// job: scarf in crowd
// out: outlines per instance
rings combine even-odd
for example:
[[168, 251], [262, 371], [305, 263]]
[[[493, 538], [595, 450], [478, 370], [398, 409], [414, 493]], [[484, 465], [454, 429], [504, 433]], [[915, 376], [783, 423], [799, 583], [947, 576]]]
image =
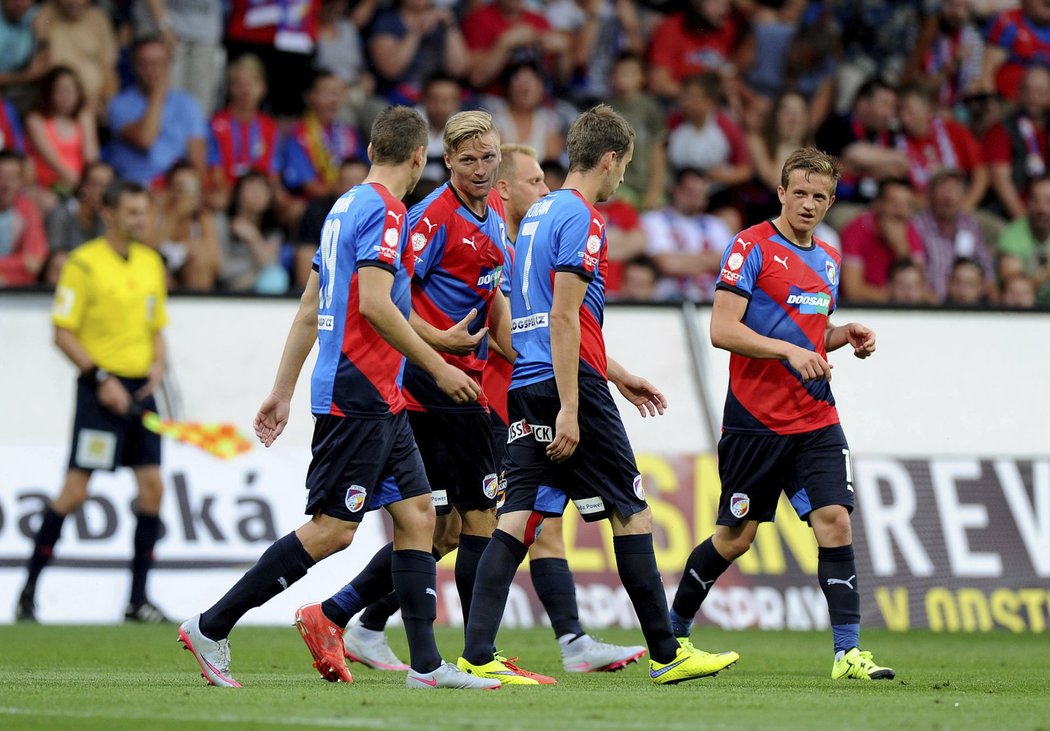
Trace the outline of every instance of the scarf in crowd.
[[343, 160], [353, 156], [355, 140], [349, 129], [338, 122], [333, 122], [326, 128], [312, 111], [304, 113], [303, 126], [306, 151], [319, 177], [326, 185], [333, 186], [338, 182], [339, 167]]
[[920, 190], [925, 190], [935, 172], [943, 168], [959, 168], [958, 159], [944, 120], [934, 115], [931, 119], [931, 130], [935, 146], [931, 147], [925, 139], [911, 139], [902, 134], [897, 137], [897, 148], [905, 153], [909, 161], [909, 173], [912, 183]]

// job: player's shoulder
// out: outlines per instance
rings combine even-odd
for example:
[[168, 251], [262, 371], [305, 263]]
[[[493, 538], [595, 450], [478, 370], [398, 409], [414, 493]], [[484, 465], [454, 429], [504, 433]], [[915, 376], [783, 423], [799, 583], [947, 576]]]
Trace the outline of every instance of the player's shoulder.
[[409, 209], [409, 219], [414, 227], [426, 217], [429, 229], [444, 224], [460, 204], [454, 193], [450, 184], [446, 182], [434, 190], [424, 198]]
[[822, 250], [826, 257], [832, 260], [837, 265], [841, 263], [841, 253], [833, 246], [827, 242], [815, 236], [813, 238], [814, 245]]
[[756, 244], [760, 247], [765, 243], [769, 241], [776, 232], [776, 230], [768, 220], [761, 222], [739, 232], [734, 238], [734, 243], [741, 242], [749, 244]]

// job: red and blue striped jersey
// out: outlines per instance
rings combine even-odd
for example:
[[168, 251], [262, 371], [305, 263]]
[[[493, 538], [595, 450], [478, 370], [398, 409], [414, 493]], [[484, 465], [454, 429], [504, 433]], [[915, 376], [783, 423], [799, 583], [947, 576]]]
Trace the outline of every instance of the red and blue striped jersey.
[[[724, 252], [717, 288], [727, 290], [749, 299], [742, 323], [760, 335], [789, 342], [827, 357], [824, 339], [830, 314], [836, 308], [841, 257], [832, 247], [814, 237], [811, 248], [802, 248], [789, 241], [767, 220], [740, 233]], [[730, 376], [722, 430], [733, 432], [792, 434], [812, 431], [840, 422], [828, 380], [816, 380], [803, 383], [800, 374], [785, 361], [752, 358], [732, 352], [730, 359]]]
[[[508, 424], [508, 392], [511, 380], [513, 365], [503, 357], [494, 354], [488, 360], [483, 375], [482, 388], [490, 409], [498, 415], [504, 424]], [[511, 281], [515, 256], [513, 243], [508, 235], [506, 239], [506, 258], [501, 275], [500, 290], [509, 300], [511, 293]], [[506, 217], [502, 200], [494, 189], [489, 198], [489, 203], [501, 216], [506, 222]]]
[[210, 136], [208, 148], [208, 166], [222, 169], [228, 183], [232, 185], [240, 177], [249, 171], [256, 170], [271, 176], [276, 175], [280, 165], [277, 154], [280, 140], [280, 131], [277, 122], [266, 114], [260, 113], [246, 123], [240, 120], [229, 110], [225, 109], [216, 114], [210, 122]]
[[388, 270], [395, 275], [390, 298], [407, 319], [411, 308], [410, 282], [415, 259], [409, 246], [405, 206], [382, 185], [372, 183], [355, 186], [338, 199], [327, 216], [322, 231], [320, 246], [313, 260], [320, 277], [317, 332], [320, 351], [312, 374], [311, 405], [313, 413], [342, 416], [377, 417], [398, 413], [406, 407], [400, 387], [404, 356], [380, 336], [359, 311], [358, 271], [363, 267], [376, 266]]
[[605, 222], [601, 214], [575, 190], [563, 189], [552, 192], [532, 205], [522, 221], [516, 241], [516, 256], [511, 289], [512, 343], [517, 354], [510, 389], [537, 383], [553, 377], [549, 321], [556, 272], [572, 272], [589, 282], [580, 310], [580, 374], [606, 379], [607, 360], [602, 328], [604, 314], [607, 268]]
[[[450, 328], [476, 309], [478, 313], [467, 329], [474, 333], [487, 324], [492, 301], [500, 282], [505, 259], [505, 225], [499, 213], [489, 203], [484, 217], [479, 217], [464, 204], [450, 184], [446, 182], [410, 210], [408, 216], [415, 267], [412, 283], [412, 306], [417, 315], [436, 328], [443, 330]], [[483, 394], [475, 404], [457, 405], [439, 389], [431, 376], [413, 363], [408, 363], [405, 370], [404, 385], [405, 397], [410, 410], [474, 410], [488, 407]], [[445, 360], [470, 376], [480, 385], [488, 354], [488, 339], [482, 338], [474, 352], [465, 356], [442, 354]]]

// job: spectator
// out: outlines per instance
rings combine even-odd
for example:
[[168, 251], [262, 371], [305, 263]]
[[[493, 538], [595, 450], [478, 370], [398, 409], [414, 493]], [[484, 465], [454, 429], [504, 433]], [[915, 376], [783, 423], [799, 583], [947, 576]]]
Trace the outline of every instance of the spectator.
[[455, 16], [449, 7], [436, 5], [433, 0], [399, 0], [395, 7], [378, 14], [372, 27], [369, 42], [369, 52], [379, 80], [379, 91], [392, 103], [414, 104], [419, 101], [424, 83], [428, 75], [438, 72], [461, 78], [470, 70], [470, 55]]
[[155, 232], [155, 247], [164, 258], [173, 287], [204, 292], [215, 289], [222, 264], [220, 247], [215, 216], [202, 205], [201, 178], [194, 167], [185, 163], [178, 163], [169, 173]]
[[[26, 126], [31, 145], [31, 158], [35, 167], [36, 181], [42, 188], [51, 189], [63, 196], [68, 196], [80, 181], [86, 165], [98, 159], [99, 149], [96, 118], [92, 108], [88, 106], [79, 78], [71, 68], [64, 66], [55, 66], [42, 78], [35, 106], [26, 119]], [[55, 201], [51, 200], [47, 210], [54, 207]]]
[[650, 89], [655, 95], [668, 100], [678, 98], [682, 93], [683, 82], [688, 78], [708, 72], [730, 79], [734, 70], [732, 62], [736, 44], [737, 28], [731, 14], [731, 0], [687, 0], [685, 9], [668, 17], [653, 32], [649, 49]]
[[992, 20], [986, 35], [987, 45], [982, 72], [982, 88], [987, 91], [995, 91], [1009, 100], [1017, 100], [1019, 87], [1024, 70], [1031, 67], [1050, 65], [1050, 37], [1045, 30], [1050, 24], [1050, 4], [1044, 0], [1020, 0], [1020, 7], [999, 12]]
[[208, 155], [210, 192], [209, 204], [218, 211], [229, 206], [230, 190], [238, 178], [253, 170], [261, 171], [277, 180], [279, 168], [278, 154], [280, 142], [280, 130], [277, 122], [260, 108], [267, 93], [267, 81], [265, 69], [257, 56], [247, 54], [236, 59], [230, 64], [227, 75], [228, 105], [213, 117], [210, 123]]
[[32, 0], [0, 0], [0, 89], [21, 113], [26, 111], [32, 98], [33, 85], [50, 67], [50, 58], [47, 47], [37, 40], [33, 25], [38, 9]]
[[932, 99], [938, 111], [950, 113], [961, 103], [965, 94], [979, 90], [984, 56], [984, 41], [977, 26], [968, 0], [944, 0], [937, 12], [929, 14], [923, 23], [920, 36], [910, 55], [901, 80], [905, 84], [918, 84]]
[[341, 192], [313, 199], [308, 204], [300, 220], [297, 230], [293, 263], [293, 283], [297, 290], [303, 289], [312, 270], [312, 261], [320, 242], [322, 228], [328, 213], [340, 194], [361, 183], [367, 175], [368, 165], [363, 159], [352, 158], [342, 161], [339, 170], [339, 188]]
[[346, 85], [339, 77], [325, 71], [318, 71], [305, 95], [306, 109], [301, 119], [290, 130], [283, 149], [281, 178], [286, 188], [293, 193], [306, 199], [342, 193], [339, 187], [339, 167], [343, 160], [354, 157], [366, 158], [359, 135], [351, 126], [340, 121], [338, 115], [346, 97]]
[[723, 252], [732, 239], [732, 233], [722, 220], [706, 213], [708, 182], [701, 171], [689, 167], [678, 171], [672, 191], [670, 205], [663, 210], [646, 212], [641, 219], [647, 242], [647, 252], [659, 268], [661, 279], [657, 286], [658, 299], [671, 300], [712, 301]]
[[118, 177], [145, 185], [158, 185], [178, 161], [188, 161], [202, 176], [205, 168], [207, 125], [195, 100], [185, 92], [170, 88], [170, 52], [160, 37], [147, 37], [136, 42], [132, 50], [133, 67], [136, 83], [112, 99], [109, 106], [109, 122], [114, 135], [106, 154]]
[[48, 47], [50, 63], [57, 66], [66, 66], [74, 71], [82, 84], [86, 107], [93, 113], [96, 119], [103, 117], [109, 100], [118, 90], [116, 67], [119, 54], [119, 45], [113, 26], [107, 14], [101, 9], [92, 5], [91, 0], [48, 0], [42, 4], [34, 22], [34, 28], [38, 38]]
[[[816, 146], [839, 159], [843, 171], [836, 192], [838, 204], [829, 211], [830, 223], [854, 216], [859, 210], [856, 206], [844, 207], [843, 202], [866, 204], [875, 198], [882, 180], [904, 177], [908, 174], [908, 160], [905, 154], [895, 149], [892, 130], [896, 123], [897, 97], [894, 89], [881, 80], [871, 79], [863, 84], [858, 90], [850, 112], [846, 115], [829, 117], [818, 129], [816, 135]], [[839, 216], [833, 215], [837, 208]]]
[[991, 299], [995, 299], [994, 261], [986, 246], [981, 227], [975, 216], [962, 210], [962, 202], [965, 191], [965, 179], [960, 171], [949, 168], [945, 168], [934, 174], [927, 191], [928, 206], [913, 219], [913, 224], [923, 243], [925, 260], [925, 281], [939, 302], [945, 298], [953, 262], [959, 258], [968, 258], [976, 260], [987, 275], [986, 288]]
[[941, 168], [955, 168], [966, 174], [967, 190], [962, 204], [965, 211], [975, 211], [987, 193], [989, 176], [987, 167], [984, 163], [979, 145], [971, 132], [954, 118], [934, 114], [928, 94], [916, 85], [900, 89], [900, 117], [901, 133], [897, 136], [896, 147], [908, 157], [910, 179], [917, 193], [924, 194], [933, 175]]
[[[626, 262], [635, 257], [644, 253], [647, 245], [645, 234], [641, 226], [639, 213], [636, 207], [619, 195], [615, 195], [610, 200], [595, 204], [595, 208], [600, 212], [605, 220], [605, 233], [607, 245], [607, 253], [608, 269], [606, 273], [606, 292], [615, 294], [620, 288]], [[545, 170], [545, 181], [548, 174]]]
[[895, 262], [890, 268], [888, 282], [888, 300], [889, 304], [912, 306], [929, 304], [930, 296], [925, 285], [922, 270], [919, 265], [909, 259], [902, 259]]
[[1047, 174], [1050, 157], [1050, 71], [1043, 67], [1037, 66], [1026, 69], [1020, 82], [1018, 107], [1013, 114], [991, 128], [983, 138], [984, 159], [989, 167], [991, 186], [995, 196], [996, 211], [1008, 219], [1015, 219], [1025, 215], [1024, 195], [1031, 181]]
[[717, 72], [707, 72], [698, 76], [688, 78], [682, 83], [679, 105], [683, 122], [672, 129], [668, 139], [667, 158], [672, 170], [689, 167], [704, 170], [710, 185], [709, 208], [714, 214], [723, 217], [730, 229], [740, 230], [740, 213], [735, 209], [736, 193], [734, 188], [750, 181], [752, 172], [743, 131], [731, 117], [720, 109], [723, 87], [721, 78]]
[[622, 279], [622, 283], [616, 295], [616, 299], [620, 301], [637, 302], [648, 302], [656, 300], [656, 283], [658, 276], [658, 267], [650, 257], [643, 255], [639, 255], [625, 262]]
[[1013, 220], [1001, 233], [998, 242], [1000, 276], [1005, 280], [1020, 273], [1031, 277], [1038, 290], [1050, 281], [1050, 177], [1044, 176], [1032, 181], [1029, 191], [1027, 205], [1027, 214]]
[[899, 178], [882, 181], [877, 196], [869, 211], [863, 212], [849, 223], [841, 232], [843, 255], [841, 270], [841, 295], [843, 300], [851, 303], [884, 302], [889, 298], [888, 283], [890, 269], [897, 260], [910, 260], [924, 265], [923, 243], [911, 220], [914, 208], [914, 194], [908, 181]]
[[987, 304], [985, 282], [986, 276], [980, 265], [972, 259], [966, 258], [959, 258], [953, 263], [947, 289], [947, 294], [944, 304], [951, 306], [966, 307], [975, 307]]
[[1003, 293], [1002, 304], [1007, 307], [1022, 309], [1031, 309], [1037, 305], [1037, 291], [1034, 283], [1031, 278], [1024, 275], [1015, 275], [1006, 280], [1003, 285]]
[[171, 83], [174, 88], [182, 90], [194, 97], [204, 117], [210, 117], [216, 107], [224, 54], [222, 43], [223, 29], [223, 3], [219, 0], [138, 0], [133, 10], [139, 36], [160, 34], [172, 51]]
[[748, 220], [773, 217], [779, 214], [781, 205], [776, 191], [781, 184], [781, 171], [788, 156], [801, 147], [811, 146], [808, 105], [804, 97], [797, 92], [787, 91], [774, 102], [771, 112], [761, 129], [749, 131], [746, 136], [747, 147], [750, 159], [754, 167], [754, 190], [749, 192], [749, 211]]
[[321, 0], [230, 0], [226, 38], [226, 50], [229, 57], [236, 58], [247, 53], [257, 55], [269, 71], [281, 73], [290, 83], [273, 84], [269, 99], [272, 113], [278, 117], [289, 117], [301, 115], [303, 109], [302, 80], [309, 79], [314, 70], [312, 63], [317, 37]]
[[506, 102], [493, 105], [492, 113], [494, 124], [499, 132], [501, 141], [509, 143], [523, 144], [537, 150], [540, 160], [560, 159], [565, 150], [565, 130], [561, 119], [553, 109], [545, 105], [544, 85], [538, 69], [529, 64], [508, 68], [506, 85], [507, 89]]
[[285, 238], [275, 216], [273, 182], [266, 174], [258, 171], [249, 171], [236, 181], [226, 235], [221, 237], [222, 263], [220, 283], [224, 290], [238, 292], [254, 292], [262, 294], [282, 294], [287, 291], [289, 283], [288, 271], [279, 263]]
[[561, 85], [568, 81], [571, 68], [572, 55], [568, 36], [552, 29], [546, 18], [525, 8], [524, 0], [495, 0], [488, 4], [477, 7], [463, 18], [462, 25], [466, 43], [471, 55], [470, 85], [489, 94], [499, 96], [505, 91], [498, 81], [510, 66], [525, 63], [537, 64]]
[[422, 112], [428, 123], [427, 164], [423, 170], [422, 180], [430, 181], [440, 185], [448, 179], [448, 170], [444, 161], [444, 128], [447, 121], [452, 115], [462, 110], [463, 89], [459, 81], [452, 77], [439, 73], [428, 78], [423, 89]]
[[11, 102], [0, 95], [0, 150], [11, 150], [22, 154], [26, 151], [24, 135], [19, 116]]
[[35, 283], [48, 255], [48, 245], [40, 213], [30, 198], [22, 192], [25, 160], [23, 156], [11, 150], [0, 150], [0, 288], [28, 286]]
[[360, 84], [366, 85], [370, 91], [374, 90], [375, 82], [368, 73], [361, 35], [358, 22], [370, 20], [375, 6], [374, 0], [358, 3], [352, 16], [348, 11], [348, 0], [322, 0], [318, 17], [317, 48], [313, 66], [338, 75], [349, 86]]
[[51, 252], [43, 281], [50, 286], [55, 286], [68, 253], [85, 242], [103, 235], [106, 226], [102, 217], [103, 194], [114, 178], [113, 169], [104, 162], [96, 161], [85, 165], [82, 175], [73, 196], [66, 199], [48, 213], [45, 219], [45, 228]]
[[624, 175], [624, 181], [617, 194], [644, 210], [653, 209], [663, 206], [667, 176], [666, 147], [667, 129], [663, 111], [655, 98], [644, 91], [645, 71], [641, 57], [631, 53], [624, 53], [619, 56], [613, 66], [611, 83], [613, 94], [608, 104], [629, 122], [635, 131], [634, 156]]
[[558, 160], [541, 161], [541, 168], [544, 173], [544, 182], [550, 191], [561, 189], [564, 183], [567, 173], [565, 166]]

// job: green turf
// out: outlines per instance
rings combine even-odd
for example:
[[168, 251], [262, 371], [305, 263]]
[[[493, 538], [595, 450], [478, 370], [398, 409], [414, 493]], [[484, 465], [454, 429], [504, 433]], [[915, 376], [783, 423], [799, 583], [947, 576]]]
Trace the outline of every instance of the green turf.
[[[647, 680], [645, 663], [615, 674], [573, 675], [561, 672], [556, 646], [547, 630], [502, 632], [501, 645], [522, 657], [522, 666], [559, 677], [558, 686], [504, 688], [498, 692], [405, 690], [403, 674], [375, 672], [354, 664], [355, 685], [327, 684], [312, 669], [307, 651], [293, 628], [240, 628], [233, 634], [233, 671], [245, 687], [238, 691], [206, 687], [191, 656], [177, 645], [174, 626], [87, 627], [18, 625], [0, 627], [0, 729], [146, 729], [301, 729], [318, 728], [572, 731], [587, 729], [877, 729], [884, 731], [959, 729], [1050, 731], [1050, 654], [1046, 635], [985, 634], [981, 635], [865, 632], [865, 644], [879, 660], [898, 669], [896, 681], [831, 681], [828, 633], [700, 631], [693, 639], [705, 649], [736, 649], [742, 662], [720, 676], [671, 687], [655, 687]], [[441, 629], [438, 640], [447, 658], [455, 659], [461, 638], [458, 631]], [[609, 631], [605, 640], [634, 643], [641, 640], [638, 632]], [[391, 630], [392, 646], [404, 655], [405, 644], [400, 630]]]

